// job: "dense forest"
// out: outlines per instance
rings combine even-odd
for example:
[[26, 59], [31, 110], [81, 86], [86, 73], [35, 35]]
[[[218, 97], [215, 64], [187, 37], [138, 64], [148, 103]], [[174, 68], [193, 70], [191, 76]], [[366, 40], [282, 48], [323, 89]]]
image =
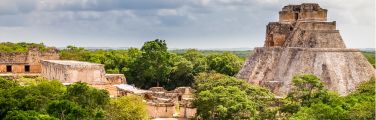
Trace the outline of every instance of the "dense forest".
[[[120, 73], [125, 74], [128, 84], [133, 84], [137, 87], [145, 89], [156, 86], [160, 86], [170, 90], [180, 86], [192, 86], [196, 91], [194, 104], [197, 108], [197, 115], [195, 119], [206, 120], [228, 120], [251, 119], [265, 119], [320, 120], [324, 119], [339, 120], [352, 120], [356, 119], [369, 120], [375, 119], [375, 78], [360, 84], [355, 91], [346, 96], [341, 96], [336, 93], [325, 88], [322, 81], [316, 76], [309, 74], [296, 75], [292, 80], [293, 88], [284, 99], [276, 96], [267, 89], [260, 86], [252, 85], [233, 77], [240, 69], [249, 51], [234, 52], [226, 51], [203, 51], [192, 49], [173, 51], [169, 51], [165, 40], [157, 40], [145, 42], [141, 48], [132, 48], [125, 50], [89, 50], [79, 47], [69, 46], [64, 49], [60, 50], [61, 59], [86, 61], [104, 64], [107, 73]], [[126, 96], [118, 98], [110, 98], [107, 91], [95, 89], [84, 83], [75, 83], [66, 87], [57, 81], [40, 78], [22, 78], [14, 80], [7, 80], [0, 77], [0, 119], [12, 120], [17, 119], [25, 120], [29, 119], [44, 120], [73, 120], [82, 119], [86, 120], [101, 119], [120, 119], [139, 120], [148, 119], [145, 105], [140, 96]], [[48, 49], [43, 44], [25, 43], [2, 43], [0, 49], [6, 52], [24, 52], [31, 47], [38, 47], [42, 49]], [[366, 58], [374, 65], [375, 52], [363, 52]]]

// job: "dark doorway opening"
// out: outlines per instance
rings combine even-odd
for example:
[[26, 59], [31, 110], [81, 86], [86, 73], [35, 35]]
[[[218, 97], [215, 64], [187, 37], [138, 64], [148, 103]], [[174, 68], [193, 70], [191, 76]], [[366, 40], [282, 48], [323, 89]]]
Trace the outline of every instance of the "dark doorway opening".
[[298, 13], [295, 13], [295, 19], [297, 22], [298, 18]]
[[30, 72], [30, 65], [25, 65], [25, 72]]
[[178, 96], [178, 101], [181, 101], [182, 100], [182, 96]]
[[8, 72], [12, 72], [12, 66], [10, 65], [6, 65], [6, 71]]

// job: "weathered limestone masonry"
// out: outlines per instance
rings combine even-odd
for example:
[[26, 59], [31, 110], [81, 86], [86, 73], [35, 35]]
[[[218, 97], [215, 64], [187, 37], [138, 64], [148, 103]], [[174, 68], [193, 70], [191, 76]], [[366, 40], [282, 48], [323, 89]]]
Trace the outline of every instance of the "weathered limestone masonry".
[[109, 91], [111, 97], [115, 97], [117, 94], [117, 90], [115, 86], [112, 85], [119, 84], [125, 84], [126, 80], [124, 74], [106, 74], [105, 72], [104, 65], [102, 64], [93, 63], [77, 61], [69, 60], [42, 60], [41, 65], [42, 63], [42, 69], [41, 76], [42, 76], [47, 79], [52, 80], [58, 80], [64, 84], [68, 85], [73, 83], [76, 82], [83, 82], [87, 83], [92, 86], [99, 89], [104, 89], [108, 91]]
[[46, 78], [52, 80], [59, 80], [63, 83], [72, 83], [82, 81], [80, 82], [85, 82], [91, 84], [105, 84], [106, 82], [105, 74], [104, 65], [100, 64], [84, 62], [77, 61], [63, 60], [44, 60], [40, 63], [42, 63], [42, 70], [41, 75]]
[[306, 3], [299, 5], [289, 5], [284, 7], [279, 13], [280, 17], [278, 22], [271, 22], [267, 25], [266, 36], [264, 47], [259, 48], [255, 48], [255, 54], [249, 57], [237, 75], [238, 78], [243, 79], [251, 83], [265, 86], [269, 88], [278, 96], [284, 96], [289, 92], [292, 79], [294, 75], [306, 73], [313, 74], [319, 77], [325, 83], [325, 87], [331, 90], [337, 91], [340, 95], [345, 95], [352, 91], [361, 82], [369, 79], [373, 76], [375, 76], [373, 68], [359, 50], [346, 48], [338, 30], [336, 30], [336, 22], [327, 22], [327, 10], [321, 8], [318, 4], [312, 3]]
[[118, 90], [118, 96], [122, 96], [130, 94], [133, 94], [141, 96], [145, 99], [147, 103], [148, 113], [150, 118], [168, 118], [187, 119], [192, 118], [195, 116], [196, 112], [197, 111], [192, 102], [193, 102], [194, 98], [193, 94], [195, 90], [189, 87], [179, 87], [174, 90], [168, 91], [166, 90], [162, 87], [153, 87], [148, 90], [142, 90], [126, 84], [121, 84], [123, 85], [116, 85]]
[[0, 55], [0, 72], [1, 74], [10, 73], [40, 73], [41, 71], [41, 67], [40, 60], [45, 60], [49, 59], [50, 60], [54, 60], [59, 59], [59, 55], [57, 49], [51, 48], [44, 52], [39, 51], [38, 48], [30, 48], [28, 52], [1, 52]]

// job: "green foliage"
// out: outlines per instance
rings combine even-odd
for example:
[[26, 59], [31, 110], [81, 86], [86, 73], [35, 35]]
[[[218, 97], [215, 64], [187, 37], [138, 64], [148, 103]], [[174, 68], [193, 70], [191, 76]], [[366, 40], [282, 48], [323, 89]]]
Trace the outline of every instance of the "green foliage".
[[106, 111], [105, 119], [110, 120], [144, 120], [148, 119], [148, 116], [146, 106], [141, 97], [133, 95], [128, 95], [130, 96], [123, 96], [119, 98], [113, 99], [111, 100], [109, 105], [106, 109], [107, 113]]
[[1, 77], [0, 78], [0, 90], [4, 89], [3, 90], [9, 89], [14, 87], [19, 86], [16, 82], [11, 80], [7, 80]]
[[291, 119], [296, 120], [341, 120], [346, 119], [347, 111], [342, 108], [343, 107], [337, 106], [332, 106], [327, 104], [319, 103], [318, 104], [314, 104], [310, 107], [304, 107], [291, 118]]
[[30, 110], [31, 111], [20, 111], [14, 110], [16, 111], [9, 111], [4, 119], [5, 120], [58, 120], [57, 118], [53, 117], [49, 116], [51, 115], [43, 114]]
[[300, 75], [294, 76], [292, 81], [293, 83], [293, 87], [288, 95], [286, 99], [288, 99], [294, 102], [300, 103], [303, 106], [310, 106], [311, 103], [317, 102], [321, 100], [326, 93], [327, 91], [324, 89], [322, 88], [324, 87], [322, 82], [321, 82], [319, 78], [314, 75], [310, 74], [305, 74], [307, 75]]
[[237, 79], [237, 78], [218, 73], [214, 72], [203, 72], [205, 73], [201, 73], [196, 76], [195, 77], [195, 84], [194, 88], [199, 92], [206, 90], [212, 89], [212, 88], [220, 86], [232, 86], [240, 88], [242, 90], [246, 91], [247, 94], [252, 98], [273, 98], [273, 96], [271, 92], [267, 89], [257, 86], [249, 84], [242, 80]]
[[[110, 99], [107, 91], [103, 90], [99, 90], [91, 87], [84, 83], [76, 83], [71, 85], [67, 87], [63, 85], [58, 81], [41, 80], [40, 78], [32, 79], [26, 78], [31, 81], [27, 83], [29, 84], [17, 85], [24, 82], [25, 78], [20, 78], [23, 80], [17, 80], [13, 81], [0, 78], [0, 119], [49, 119], [56, 119], [54, 117], [61, 119], [104, 119], [104, 107], [108, 105]], [[48, 115], [53, 116], [53, 117], [49, 117]]]
[[186, 60], [190, 61], [193, 66], [192, 70], [192, 74], [196, 75], [197, 74], [205, 71], [208, 70], [207, 59], [205, 55], [197, 50], [194, 49], [190, 49], [188, 50], [184, 53], [182, 55]]
[[36, 44], [38, 43], [28, 43], [22, 42], [18, 43], [4, 42], [2, 43], [0, 43], [0, 52], [29, 52], [27, 51], [31, 48], [37, 48], [41, 51], [46, 51], [51, 48], [46, 47], [43, 43]]
[[88, 52], [88, 51], [83, 48], [81, 48], [73, 46], [67, 46], [67, 48], [63, 50], [60, 51], [60, 59], [72, 60], [76, 60], [85, 61], [84, 57], [85, 58], [87, 57], [85, 57]]
[[213, 88], [209, 90], [201, 91], [197, 96], [196, 104], [197, 108], [198, 115], [203, 118], [209, 120], [219, 120], [242, 119], [248, 119], [252, 116], [255, 116], [256, 111], [255, 102], [248, 99], [246, 92], [239, 89], [239, 88], [232, 86], [225, 87], [223, 86], [219, 86]]
[[362, 53], [366, 58], [372, 65], [375, 69], [376, 66], [374, 65], [376, 64], [375, 61], [375, 51], [371, 52], [362, 52]]
[[75, 119], [76, 120], [80, 119], [84, 119], [86, 114], [86, 111], [79, 106], [75, 103], [67, 100], [56, 100], [58, 101], [53, 101], [49, 104], [48, 109], [48, 113], [53, 116], [62, 120], [66, 119], [71, 120]]
[[192, 62], [189, 61], [181, 56], [178, 56], [174, 54], [172, 54], [172, 59], [173, 65], [172, 70], [169, 76], [169, 80], [167, 85], [166, 83], [165, 88], [170, 90], [180, 86], [192, 86], [194, 78], [193, 67], [193, 66]]
[[344, 96], [344, 101], [346, 102], [348, 106], [346, 107], [349, 109], [349, 113], [350, 113], [348, 117], [350, 119], [355, 119], [370, 120], [374, 120], [375, 118], [376, 113], [375, 108], [375, 78], [373, 77], [372, 76], [371, 80], [364, 82], [357, 87], [356, 91], [352, 92], [352, 93], [345, 97]]
[[86, 117], [93, 119], [95, 119], [102, 118], [104, 113], [103, 112], [103, 108], [108, 104], [110, 99], [108, 91], [104, 90], [100, 90], [89, 86], [85, 83], [79, 82], [76, 83], [71, 85], [67, 87], [67, 91], [65, 95], [65, 98], [71, 101], [72, 101], [87, 111], [87, 115]]
[[155, 86], [164, 86], [167, 81], [168, 83], [169, 77], [170, 72], [171, 74], [172, 68], [171, 57], [170, 53], [167, 52], [167, 46], [164, 40], [163, 40], [155, 39], [157, 40], [145, 42], [141, 49], [142, 52], [141, 57], [139, 57], [131, 67], [130, 76], [132, 76], [129, 80], [130, 83], [134, 83], [136, 86], [140, 86], [142, 88], [149, 88]]
[[371, 120], [375, 119], [375, 108], [374, 110], [375, 102], [375, 80], [374, 78], [359, 85], [355, 91], [346, 96], [339, 96], [337, 93], [329, 91], [323, 87], [322, 82], [316, 76], [308, 74], [309, 75], [298, 75], [293, 78], [293, 89], [283, 101], [283, 104], [280, 109], [282, 116], [278, 116], [283, 118], [302, 120], [300, 119], [320, 120], [324, 119], [337, 120], [351, 120], [356, 119]]
[[268, 115], [272, 112], [270, 105], [273, 99], [272, 93], [266, 89], [256, 86], [251, 85], [242, 80], [239, 80], [233, 77], [213, 72], [203, 73], [198, 74], [195, 78], [195, 85], [197, 100], [194, 102], [197, 107], [197, 111], [198, 117], [205, 119], [267, 119]]
[[222, 54], [215, 54], [209, 55], [207, 59], [208, 59], [208, 63], [209, 69], [217, 71], [219, 73], [225, 74], [231, 76], [235, 75], [241, 68], [241, 66], [243, 63], [240, 59], [240, 58], [235, 55], [228, 52], [226, 52]]
[[103, 107], [108, 104], [110, 97], [109, 99], [109, 95], [108, 91], [104, 90], [101, 90], [88, 86], [87, 83], [78, 82], [76, 83], [71, 85], [67, 87], [67, 91], [65, 95], [66, 98], [76, 103], [82, 107], [85, 108], [90, 109], [94, 109], [99, 107]]

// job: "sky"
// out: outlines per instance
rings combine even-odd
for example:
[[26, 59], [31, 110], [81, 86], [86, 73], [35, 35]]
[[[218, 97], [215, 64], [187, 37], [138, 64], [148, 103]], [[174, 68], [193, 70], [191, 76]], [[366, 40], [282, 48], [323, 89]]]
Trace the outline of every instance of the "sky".
[[349, 48], [375, 48], [375, 0], [369, 0], [263, 0], [0, 0], [0, 42], [28, 42], [43, 43], [49, 46], [64, 47], [68, 45], [73, 45], [83, 47], [141, 47], [145, 41], [157, 39], [165, 39], [169, 48], [197, 48], [201, 49], [216, 48], [250, 48], [263, 46], [265, 36], [266, 26], [269, 22], [278, 21], [278, 13], [284, 5], [293, 4], [300, 4], [304, 2], [314, 3], [319, 3], [321, 7], [328, 10], [328, 21], [335, 21], [344, 41]]

